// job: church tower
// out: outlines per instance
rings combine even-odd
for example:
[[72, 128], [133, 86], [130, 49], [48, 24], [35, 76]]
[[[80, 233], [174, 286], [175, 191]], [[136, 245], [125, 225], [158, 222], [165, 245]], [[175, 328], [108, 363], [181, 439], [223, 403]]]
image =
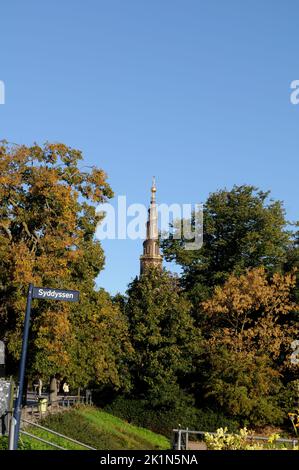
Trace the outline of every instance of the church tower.
[[155, 178], [153, 178], [151, 190], [151, 197], [150, 206], [148, 212], [148, 220], [146, 226], [146, 238], [143, 244], [143, 254], [140, 258], [140, 274], [143, 274], [148, 266], [155, 266], [162, 269], [162, 257], [160, 253], [159, 247], [158, 232], [158, 220], [156, 202], [156, 187]]

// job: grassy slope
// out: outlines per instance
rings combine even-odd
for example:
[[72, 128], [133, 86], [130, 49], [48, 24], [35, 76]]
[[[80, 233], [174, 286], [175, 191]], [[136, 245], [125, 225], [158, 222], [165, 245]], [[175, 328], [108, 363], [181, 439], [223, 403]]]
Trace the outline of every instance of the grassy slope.
[[[165, 437], [154, 433], [146, 429], [129, 424], [114, 416], [98, 409], [90, 407], [82, 407], [65, 412], [50, 416], [42, 423], [47, 427], [79, 441], [87, 444], [97, 449], [106, 450], [137, 449], [143, 449], [147, 450], [156, 449], [165, 449], [170, 448], [170, 443]], [[80, 446], [69, 442], [59, 437], [50, 435], [46, 432], [33, 427], [25, 430], [31, 433], [69, 449], [83, 449]], [[39, 442], [26, 436], [22, 436], [22, 440], [26, 443], [30, 443], [31, 447], [35, 449], [51, 449], [48, 445]]]

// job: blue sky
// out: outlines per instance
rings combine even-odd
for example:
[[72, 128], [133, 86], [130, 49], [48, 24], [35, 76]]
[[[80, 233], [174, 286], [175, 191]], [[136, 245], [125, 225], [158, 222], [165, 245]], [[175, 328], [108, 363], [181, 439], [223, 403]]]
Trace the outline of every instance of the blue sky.
[[[1, 4], [0, 44], [1, 48], [0, 77], [6, 85], [6, 104], [0, 106], [0, 138], [19, 143], [61, 141], [84, 152], [86, 165], [97, 164], [108, 173], [110, 183], [116, 195], [126, 195], [129, 203], [148, 203], [152, 174], [157, 176], [159, 202], [195, 203], [204, 201], [210, 192], [237, 184], [250, 183], [266, 190], [271, 189], [273, 198], [284, 200], [288, 219], [299, 220], [298, 150], [299, 144], [299, 106], [290, 104], [290, 82], [299, 78], [298, 40], [299, 3], [295, 0], [279, 1], [189, 0], [63, 0], [39, 1], [3, 0]], [[142, 241], [106, 240], [103, 244], [106, 255], [106, 267], [97, 282], [111, 292], [124, 291], [126, 286], [139, 271], [139, 256], [142, 250]]]

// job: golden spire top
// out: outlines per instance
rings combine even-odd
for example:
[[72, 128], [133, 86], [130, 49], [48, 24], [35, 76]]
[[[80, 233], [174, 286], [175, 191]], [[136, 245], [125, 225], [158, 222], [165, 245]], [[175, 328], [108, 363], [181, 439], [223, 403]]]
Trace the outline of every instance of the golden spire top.
[[154, 175], [152, 178], [152, 186], [151, 190], [152, 192], [156, 192], [156, 180]]
[[156, 188], [156, 183], [155, 178], [154, 176], [152, 180], [151, 195], [151, 203], [154, 204], [155, 204], [156, 197], [156, 193], [157, 189]]

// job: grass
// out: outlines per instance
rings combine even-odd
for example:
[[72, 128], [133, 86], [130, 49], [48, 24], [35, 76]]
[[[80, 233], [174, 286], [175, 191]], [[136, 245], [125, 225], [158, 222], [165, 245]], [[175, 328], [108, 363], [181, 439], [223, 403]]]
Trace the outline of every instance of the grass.
[[[168, 439], [161, 435], [152, 432], [146, 429], [132, 425], [108, 413], [93, 407], [85, 407], [81, 406], [68, 411], [47, 417], [41, 424], [53, 430], [100, 450], [124, 450], [122, 449], [135, 450], [139, 449], [146, 450], [153, 450], [170, 449], [170, 444]], [[29, 427], [25, 430], [37, 436], [70, 450], [83, 450], [82, 446], [76, 444], [68, 441], [60, 437], [52, 435], [46, 431], [33, 427]], [[25, 448], [28, 446], [35, 450], [55, 450], [48, 445], [22, 434], [22, 441]]]

